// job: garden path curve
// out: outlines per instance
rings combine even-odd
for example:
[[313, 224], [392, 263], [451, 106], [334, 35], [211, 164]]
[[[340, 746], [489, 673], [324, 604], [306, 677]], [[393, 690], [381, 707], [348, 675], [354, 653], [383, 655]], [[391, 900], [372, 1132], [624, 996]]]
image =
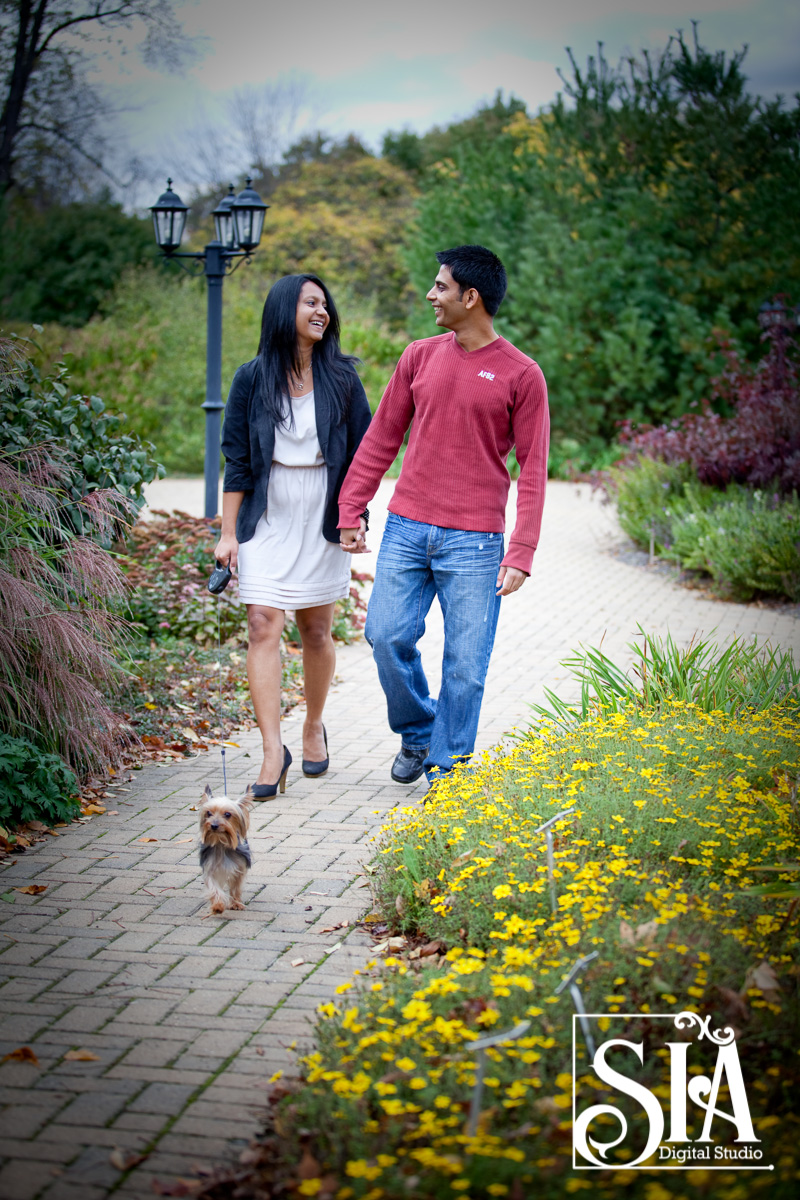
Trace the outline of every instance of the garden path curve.
[[[270, 1074], [293, 1063], [292, 1045], [305, 1045], [315, 1008], [368, 957], [371, 941], [360, 929], [324, 930], [362, 915], [369, 901], [358, 867], [370, 854], [370, 837], [392, 806], [420, 799], [424, 783], [406, 789], [388, 779], [397, 741], [386, 726], [384, 702], [366, 643], [339, 650], [337, 679], [326, 712], [333, 766], [323, 780], [311, 781], [293, 767], [285, 796], [256, 808], [253, 825], [254, 864], [246, 885], [246, 911], [206, 920], [194, 845], [196, 805], [205, 782], [221, 783], [218, 756], [171, 765], [148, 765], [117, 793], [109, 814], [72, 827], [3, 866], [0, 889], [14, 900], [0, 905], [0, 1057], [27, 1044], [39, 1062], [0, 1062], [0, 1197], [4, 1200], [96, 1200], [114, 1194], [146, 1200], [155, 1177], [165, 1182], [192, 1174], [193, 1167], [235, 1154], [258, 1127]], [[610, 510], [585, 486], [554, 483], [549, 488], [542, 538], [532, 578], [517, 595], [504, 600], [483, 711], [478, 747], [490, 747], [525, 716], [546, 685], [566, 694], [562, 657], [581, 643], [598, 644], [621, 663], [638, 624], [684, 643], [694, 634], [755, 635], [800, 653], [800, 624], [794, 612], [719, 603], [676, 585], [663, 569], [636, 566], [613, 552], [622, 540]], [[203, 482], [166, 480], [151, 488], [152, 505], [201, 512]], [[249, 732], [228, 756], [233, 793], [240, 793], [256, 771], [258, 734]], [[438, 608], [422, 644], [434, 685], [442, 643]], [[392, 485], [384, 483], [374, 509], [370, 542], [376, 547]], [[299, 760], [301, 711], [284, 720], [284, 740]], [[36, 897], [11, 890], [29, 884], [47, 885]], [[129, 1158], [148, 1152], [128, 1173], [121, 1169]], [[76, 1049], [90, 1052], [91, 1058], [65, 1058]]]

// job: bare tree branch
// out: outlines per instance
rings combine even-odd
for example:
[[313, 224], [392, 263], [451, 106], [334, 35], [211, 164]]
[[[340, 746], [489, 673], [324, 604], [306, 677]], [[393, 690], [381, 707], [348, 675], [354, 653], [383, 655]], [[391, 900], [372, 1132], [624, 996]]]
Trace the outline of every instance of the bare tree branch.
[[[172, 69], [193, 52], [193, 44], [184, 37], [174, 10], [176, 0], [0, 0], [0, 81], [2, 88], [0, 111], [0, 197], [14, 185], [24, 185], [33, 165], [39, 171], [48, 151], [43, 141], [33, 145], [26, 139], [33, 129], [41, 138], [52, 138], [51, 153], [57, 158], [59, 143], [108, 175], [103, 163], [108, 141], [99, 133], [108, 122], [110, 109], [89, 86], [87, 77], [93, 42], [119, 39], [124, 31], [138, 24], [144, 34], [139, 48], [146, 60]], [[68, 109], [82, 132], [66, 131], [64, 114]], [[55, 111], [60, 115], [56, 122], [43, 121], [43, 114]]]

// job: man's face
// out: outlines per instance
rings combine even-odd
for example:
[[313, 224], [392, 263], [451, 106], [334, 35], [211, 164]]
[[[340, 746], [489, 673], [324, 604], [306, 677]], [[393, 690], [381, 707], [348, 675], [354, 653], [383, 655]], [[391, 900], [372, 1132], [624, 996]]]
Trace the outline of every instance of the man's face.
[[467, 313], [461, 294], [461, 288], [456, 282], [447, 266], [441, 266], [432, 287], [425, 298], [432, 304], [437, 326], [448, 329], [454, 329], [462, 322]]

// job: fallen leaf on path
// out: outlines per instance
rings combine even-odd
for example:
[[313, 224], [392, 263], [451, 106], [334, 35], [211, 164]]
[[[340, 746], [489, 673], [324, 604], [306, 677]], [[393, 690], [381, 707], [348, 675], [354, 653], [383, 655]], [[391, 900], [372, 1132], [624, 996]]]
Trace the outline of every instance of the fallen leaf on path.
[[331, 947], [324, 947], [325, 953], [329, 955], [341, 948], [342, 942], [340, 941]]
[[67, 1052], [64, 1056], [64, 1061], [100, 1061], [100, 1057], [88, 1050], [83, 1049], [74, 1049]]
[[391, 937], [374, 946], [374, 953], [378, 954], [383, 953], [388, 950], [396, 950], [403, 949], [406, 944], [406, 939], [402, 937]]
[[323, 896], [327, 896], [330, 894], [326, 893], [323, 893], [319, 891], [311, 891], [306, 894], [309, 895]]
[[198, 736], [193, 729], [189, 727], [185, 727], [180, 729], [180, 733], [191, 741], [194, 742], [198, 742], [200, 740]]
[[126, 1171], [142, 1162], [148, 1156], [131, 1152], [119, 1147], [114, 1147], [109, 1156], [109, 1163], [120, 1171]]
[[306, 1147], [298, 1167], [298, 1174], [301, 1180], [319, 1179], [323, 1168], [310, 1151]]
[[646, 946], [651, 944], [658, 930], [658, 923], [654, 920], [639, 925], [634, 929], [627, 921], [621, 920], [620, 925], [620, 938], [623, 943], [632, 946], [639, 944]]
[[91, 814], [101, 815], [106, 813], [106, 807], [94, 804], [89, 804], [82, 809], [83, 815], [93, 815]]
[[302, 958], [298, 958], [291, 961], [291, 967], [297, 967], [304, 964], [305, 960]]
[[47, 885], [26, 885], [28, 886], [17, 887], [12, 889], [28, 895], [38, 895], [47, 890]]
[[770, 963], [764, 959], [757, 967], [749, 967], [741, 991], [744, 996], [750, 988], [761, 990], [765, 1000], [769, 1002], [777, 1002], [780, 997], [780, 985], [776, 974]]
[[143, 837], [137, 840], [140, 842], [149, 843], [154, 843], [158, 841], [158, 839], [153, 837]]
[[0, 900], [9, 903], [13, 903], [14, 901], [13, 892], [9, 891], [0, 895]]
[[177, 839], [174, 844], [184, 844], [195, 841], [193, 837], [187, 838]]
[[38, 1058], [30, 1046], [22, 1046], [3, 1056], [2, 1061], [7, 1061], [26, 1062], [32, 1065], [38, 1066], [39, 1062]]

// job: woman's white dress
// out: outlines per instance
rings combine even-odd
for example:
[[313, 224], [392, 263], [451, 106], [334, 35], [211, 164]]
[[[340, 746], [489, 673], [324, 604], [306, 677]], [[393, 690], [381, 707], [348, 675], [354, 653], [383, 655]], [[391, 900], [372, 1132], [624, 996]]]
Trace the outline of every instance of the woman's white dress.
[[305, 395], [290, 399], [293, 417], [276, 426], [274, 449], [268, 488], [268, 507], [257, 523], [253, 538], [239, 547], [239, 597], [243, 602], [292, 611], [327, 604], [346, 596], [349, 592], [351, 568], [349, 555], [336, 544], [327, 541], [321, 532], [327, 491], [327, 470], [317, 436], [313, 390]]

